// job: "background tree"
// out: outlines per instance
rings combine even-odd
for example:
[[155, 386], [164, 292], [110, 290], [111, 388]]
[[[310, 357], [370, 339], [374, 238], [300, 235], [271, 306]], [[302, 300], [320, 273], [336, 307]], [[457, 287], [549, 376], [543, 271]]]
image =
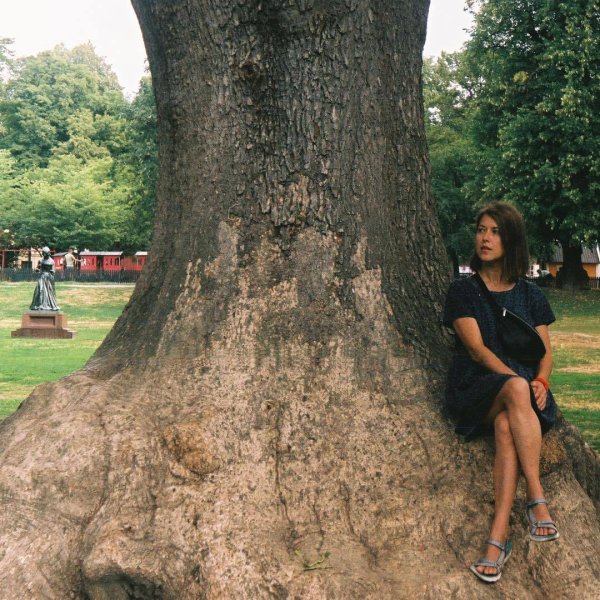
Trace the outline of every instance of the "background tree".
[[[4, 38], [0, 37], [0, 103], [4, 102], [6, 91], [6, 81], [8, 78], [11, 71], [13, 62], [12, 57], [13, 53], [10, 47], [13, 42], [13, 40], [9, 38]], [[2, 120], [0, 117], [0, 136], [4, 135], [5, 128]]]
[[5, 75], [5, 72], [9, 67], [12, 62], [12, 51], [9, 46], [15, 41], [9, 38], [0, 38], [0, 62], [3, 70], [2, 75]]
[[69, 50], [59, 45], [53, 50], [15, 61], [13, 75], [7, 83], [5, 99], [0, 103], [0, 118], [4, 125], [4, 132], [0, 139], [0, 146], [11, 151], [21, 170], [39, 166], [46, 166], [54, 151], [63, 144], [69, 142], [73, 127], [76, 122], [90, 121], [86, 132], [92, 141], [99, 144], [107, 137], [106, 131], [109, 126], [125, 109], [125, 101], [116, 77], [104, 61], [96, 56], [92, 46], [88, 44]]
[[432, 174], [431, 184], [443, 236], [448, 254], [452, 262], [454, 273], [458, 274], [460, 264], [468, 263], [472, 253], [473, 225], [475, 218], [475, 207], [479, 197], [474, 184], [479, 178], [478, 172], [479, 162], [476, 148], [472, 138], [472, 102], [477, 92], [475, 84], [464, 69], [462, 52], [444, 53], [437, 59], [429, 58], [424, 60], [423, 79], [425, 114], [425, 124]]
[[10, 47], [13, 42], [13, 40], [9, 38], [0, 38], [0, 99], [4, 91], [5, 80], [10, 72], [13, 62], [12, 57], [13, 53]]
[[[7, 211], [11, 206], [13, 197], [17, 186], [15, 161], [8, 151], [0, 150], [0, 248], [4, 249], [8, 249], [16, 246], [14, 232], [10, 229]], [[12, 254], [7, 253], [4, 260], [5, 266], [11, 266], [14, 258]]]
[[154, 216], [156, 185], [158, 174], [158, 157], [156, 119], [156, 109], [151, 79], [148, 75], [140, 81], [139, 90], [127, 110], [126, 129], [127, 143], [123, 145], [124, 151], [118, 165], [118, 181], [123, 181], [130, 189], [127, 204], [128, 215], [124, 249], [135, 250], [143, 249], [149, 246]]
[[[135, 4], [146, 41], [157, 101], [160, 172], [152, 253], [131, 301], [106, 341], [83, 371], [37, 390], [16, 414], [1, 424], [0, 486], [5, 509], [0, 514], [0, 596], [30, 598], [329, 598], [476, 597], [481, 587], [463, 564], [482, 542], [490, 511], [490, 486], [482, 471], [490, 460], [487, 444], [460, 444], [439, 411], [446, 343], [438, 321], [447, 277], [447, 262], [429, 190], [420, 80], [428, 1], [231, 2], [138, 0]], [[599, 500], [598, 458], [567, 425], [546, 439], [545, 486], [565, 537], [558, 546], [528, 549], [544, 556], [529, 567], [525, 527], [515, 526], [516, 553], [501, 591], [512, 597], [547, 596], [566, 589], [583, 598], [595, 595], [598, 561], [588, 560], [600, 533], [592, 499]]]
[[130, 104], [126, 102], [113, 72], [88, 44], [68, 50], [60, 46], [51, 51], [20, 60], [7, 82], [5, 98], [0, 104], [0, 115], [3, 125], [0, 132], [0, 143], [12, 157], [11, 169], [1, 172], [0, 213], [22, 246], [50, 244], [62, 250], [71, 245], [106, 250], [118, 248], [130, 252], [148, 247], [152, 221], [157, 160], [155, 110], [150, 81], [142, 82], [139, 93]]
[[14, 159], [8, 151], [4, 150], [0, 150], [0, 205], [7, 206], [7, 200], [10, 196], [15, 184], [16, 167]]
[[18, 176], [4, 194], [0, 185], [0, 222], [12, 232], [14, 243], [20, 247], [40, 247], [47, 244], [54, 248], [67, 248], [71, 246], [108, 249], [119, 247], [126, 232], [126, 199], [127, 189], [123, 186], [115, 186], [111, 178], [112, 159], [107, 157], [84, 161], [73, 155], [53, 157], [47, 168], [38, 167]]
[[467, 55], [473, 72], [483, 83], [477, 96], [476, 133], [485, 162], [484, 192], [488, 199], [500, 197], [516, 202], [526, 214], [530, 228], [543, 242], [560, 241], [565, 258], [561, 281], [570, 286], [579, 285], [586, 277], [581, 265], [581, 244], [596, 242], [600, 228], [600, 128], [598, 116], [600, 108], [600, 82], [597, 76], [600, 66], [600, 12], [598, 2], [586, 0], [483, 0], [470, 3], [477, 7], [472, 38], [467, 44]]

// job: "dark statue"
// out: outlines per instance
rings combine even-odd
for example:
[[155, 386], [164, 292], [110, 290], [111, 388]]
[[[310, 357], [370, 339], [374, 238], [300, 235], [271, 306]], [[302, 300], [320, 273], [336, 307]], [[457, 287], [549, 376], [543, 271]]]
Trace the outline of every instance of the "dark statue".
[[39, 263], [37, 269], [41, 274], [36, 286], [30, 308], [33, 311], [59, 311], [60, 309], [57, 304], [54, 281], [55, 268], [53, 259], [50, 256], [50, 250], [47, 246], [42, 249], [42, 259]]

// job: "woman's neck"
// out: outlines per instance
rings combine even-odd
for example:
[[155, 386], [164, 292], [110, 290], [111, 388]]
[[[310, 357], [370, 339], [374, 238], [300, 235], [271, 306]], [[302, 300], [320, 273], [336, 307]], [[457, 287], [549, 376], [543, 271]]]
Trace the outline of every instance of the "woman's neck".
[[503, 272], [502, 265], [498, 264], [483, 264], [478, 272], [480, 276], [490, 291], [505, 291], [512, 288], [514, 284], [504, 277]]

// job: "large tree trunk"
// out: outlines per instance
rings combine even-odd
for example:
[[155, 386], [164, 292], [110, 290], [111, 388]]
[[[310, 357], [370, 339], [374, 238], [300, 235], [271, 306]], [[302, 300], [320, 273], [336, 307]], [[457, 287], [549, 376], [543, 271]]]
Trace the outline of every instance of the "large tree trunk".
[[[2, 425], [0, 598], [176, 599], [221, 598], [474, 598], [482, 588], [464, 565], [477, 556], [492, 512], [491, 445], [459, 443], [439, 409], [448, 347], [439, 323], [447, 266], [429, 190], [420, 93], [421, 55], [428, 0], [241, 0], [217, 3], [206, 0], [134, 0], [147, 46], [157, 97], [161, 167], [155, 235], [149, 264], [123, 316], [87, 368], [58, 383], [39, 387], [19, 411]], [[536, 545], [527, 541], [519, 497], [514, 523], [515, 555], [494, 597], [593, 597], [600, 573], [595, 553], [600, 533], [595, 502], [600, 498], [597, 458], [565, 423], [545, 440], [545, 485], [564, 536], [558, 544]]]
[[589, 287], [589, 277], [582, 264], [582, 244], [574, 244], [570, 239], [560, 241], [563, 254], [563, 264], [558, 273], [556, 281], [558, 287], [562, 289], [575, 290], [585, 289]]

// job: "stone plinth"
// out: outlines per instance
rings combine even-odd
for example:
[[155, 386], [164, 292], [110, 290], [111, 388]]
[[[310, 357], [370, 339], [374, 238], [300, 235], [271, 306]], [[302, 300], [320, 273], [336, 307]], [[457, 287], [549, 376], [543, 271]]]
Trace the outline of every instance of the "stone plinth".
[[61, 311], [41, 311], [27, 311], [22, 316], [22, 323], [21, 328], [11, 332], [12, 337], [42, 338], [65, 339], [69, 339], [74, 338], [76, 331], [66, 328], [67, 322], [67, 315]]

